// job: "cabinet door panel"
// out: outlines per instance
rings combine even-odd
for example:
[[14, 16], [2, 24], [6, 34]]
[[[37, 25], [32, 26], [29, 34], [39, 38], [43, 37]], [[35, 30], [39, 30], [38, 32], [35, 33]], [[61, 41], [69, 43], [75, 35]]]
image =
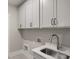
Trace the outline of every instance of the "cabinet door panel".
[[33, 0], [33, 28], [39, 28], [39, 0]]
[[25, 3], [21, 6], [20, 6], [18, 10], [19, 10], [19, 19], [18, 17], [19, 21], [19, 27], [21, 28], [25, 28]]
[[26, 28], [28, 28], [32, 27], [31, 24], [33, 20], [33, 16], [31, 15], [33, 15], [32, 10], [32, 0], [30, 0], [26, 2]]
[[51, 20], [53, 17], [53, 0], [43, 0], [42, 3], [43, 1], [42, 12], [43, 10], [42, 15], [43, 13], [42, 17], [43, 15], [42, 21], [43, 19], [43, 25], [41, 26], [46, 27], [50, 27], [51, 25]]
[[58, 27], [63, 27], [70, 26], [70, 0], [57, 0], [57, 17], [58, 23]]
[[39, 28], [39, 0], [30, 0], [26, 2], [26, 28]]

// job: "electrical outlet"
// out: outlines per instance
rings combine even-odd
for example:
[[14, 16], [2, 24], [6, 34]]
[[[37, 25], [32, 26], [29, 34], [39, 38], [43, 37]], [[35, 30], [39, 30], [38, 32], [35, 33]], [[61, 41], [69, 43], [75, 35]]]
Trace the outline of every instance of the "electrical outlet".
[[37, 42], [41, 42], [41, 39], [39, 38], [37, 38]]
[[28, 50], [28, 47], [24, 45], [24, 50]]

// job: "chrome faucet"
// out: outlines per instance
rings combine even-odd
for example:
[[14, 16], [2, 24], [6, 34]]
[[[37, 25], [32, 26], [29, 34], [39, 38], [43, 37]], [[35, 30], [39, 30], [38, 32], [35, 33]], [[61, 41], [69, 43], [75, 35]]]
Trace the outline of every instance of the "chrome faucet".
[[59, 36], [56, 34], [52, 34], [51, 40], [51, 44], [52, 42], [53, 37], [56, 37], [57, 39], [57, 48], [59, 51], [60, 48], [59, 43], [60, 45], [59, 40]]

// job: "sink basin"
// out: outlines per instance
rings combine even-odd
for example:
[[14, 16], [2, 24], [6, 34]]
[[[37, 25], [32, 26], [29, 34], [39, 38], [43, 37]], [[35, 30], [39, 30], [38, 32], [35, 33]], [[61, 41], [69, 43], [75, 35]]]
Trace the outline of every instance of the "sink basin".
[[57, 53], [57, 52], [47, 48], [45, 48], [39, 51], [43, 52], [42, 53], [55, 57]]

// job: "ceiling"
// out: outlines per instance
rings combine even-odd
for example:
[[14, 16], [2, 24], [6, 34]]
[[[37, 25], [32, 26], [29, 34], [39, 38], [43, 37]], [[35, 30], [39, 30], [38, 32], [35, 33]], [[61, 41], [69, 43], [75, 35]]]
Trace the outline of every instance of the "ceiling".
[[26, 0], [8, 0], [8, 2], [9, 4], [17, 6], [24, 2]]

